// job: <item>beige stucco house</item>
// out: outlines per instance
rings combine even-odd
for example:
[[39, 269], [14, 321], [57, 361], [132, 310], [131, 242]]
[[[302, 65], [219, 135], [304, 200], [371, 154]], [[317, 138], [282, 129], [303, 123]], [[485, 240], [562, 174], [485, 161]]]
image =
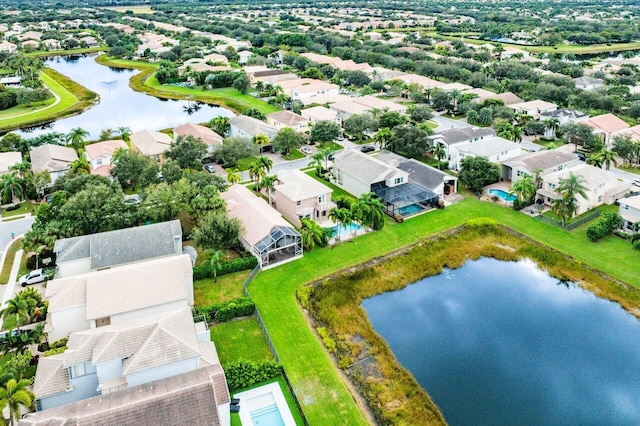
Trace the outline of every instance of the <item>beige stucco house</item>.
[[132, 152], [139, 152], [144, 155], [149, 157], [162, 164], [165, 160], [164, 153], [169, 149], [173, 141], [167, 134], [155, 131], [148, 130], [144, 130], [139, 132], [135, 132], [130, 135], [130, 144]]
[[278, 183], [274, 188], [274, 200], [276, 209], [290, 222], [299, 227], [301, 226], [301, 218], [308, 218], [320, 223], [328, 221], [329, 210], [337, 206], [331, 199], [331, 195], [333, 190], [326, 186], [299, 170], [278, 172]]

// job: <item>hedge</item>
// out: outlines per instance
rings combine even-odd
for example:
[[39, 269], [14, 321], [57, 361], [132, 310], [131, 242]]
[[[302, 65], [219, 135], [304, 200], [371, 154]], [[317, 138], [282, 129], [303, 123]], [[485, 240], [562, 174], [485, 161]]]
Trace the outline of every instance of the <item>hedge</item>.
[[241, 359], [240, 360], [229, 362], [223, 366], [230, 393], [245, 388], [250, 387], [258, 383], [264, 382], [273, 378], [281, 375], [283, 370], [281, 364], [271, 360], [266, 360], [258, 362]]
[[596, 242], [609, 234], [617, 228], [622, 222], [620, 215], [616, 213], [605, 213], [601, 219], [596, 223], [589, 226], [586, 231], [586, 235], [592, 242]]
[[[221, 262], [221, 267], [217, 272], [217, 276], [221, 276], [226, 274], [253, 269], [258, 263], [256, 258], [252, 256], [240, 258], [224, 262]], [[195, 280], [197, 280], [214, 277], [214, 273], [213, 269], [209, 263], [194, 267], [193, 271]]]
[[234, 318], [253, 315], [255, 312], [255, 302], [249, 297], [243, 297], [230, 301], [222, 302], [211, 305], [196, 308], [196, 315], [204, 315], [207, 322], [214, 320], [220, 322], [228, 321]]

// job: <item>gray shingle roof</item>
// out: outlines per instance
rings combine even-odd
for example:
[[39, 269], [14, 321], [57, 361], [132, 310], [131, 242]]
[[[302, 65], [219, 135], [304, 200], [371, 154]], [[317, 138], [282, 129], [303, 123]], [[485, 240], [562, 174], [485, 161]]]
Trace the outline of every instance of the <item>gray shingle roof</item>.
[[223, 370], [218, 364], [210, 367], [198, 369], [190, 372], [138, 386], [72, 403], [48, 410], [30, 414], [19, 421], [19, 425], [25, 426], [100, 425], [138, 425], [142, 424], [157, 425], [209, 425], [216, 426], [221, 424], [219, 406], [228, 403], [230, 399]]
[[378, 156], [378, 159], [389, 164], [397, 164], [396, 167], [409, 173], [409, 181], [417, 183], [433, 191], [443, 184], [445, 178], [448, 180], [458, 179], [453, 176], [447, 174], [443, 172], [418, 161], [414, 159], [410, 159], [386, 150], [381, 150]]
[[255, 118], [243, 115], [232, 117], [229, 121], [230, 125], [242, 130], [246, 133], [255, 136], [262, 134], [268, 136], [275, 135], [276, 131], [272, 126], [270, 126], [264, 122]]
[[178, 220], [149, 225], [136, 227], [77, 237], [58, 240], [54, 246], [58, 263], [90, 257], [92, 270], [175, 254], [181, 254], [181, 239], [182, 233], [181, 226]]
[[445, 131], [430, 137], [431, 139], [440, 138], [444, 140], [449, 145], [471, 141], [475, 138], [486, 137], [495, 135], [495, 131], [490, 128], [483, 128], [465, 127], [463, 128]]

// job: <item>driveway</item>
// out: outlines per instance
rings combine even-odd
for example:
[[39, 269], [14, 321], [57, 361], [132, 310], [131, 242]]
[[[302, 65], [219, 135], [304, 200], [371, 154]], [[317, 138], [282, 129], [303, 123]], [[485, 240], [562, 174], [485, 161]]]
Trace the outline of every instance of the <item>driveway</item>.
[[438, 127], [434, 129], [434, 133], [442, 132], [443, 131], [462, 128], [466, 127], [470, 127], [470, 125], [464, 121], [460, 120], [455, 120], [440, 116], [436, 114], [431, 120], [438, 123]]

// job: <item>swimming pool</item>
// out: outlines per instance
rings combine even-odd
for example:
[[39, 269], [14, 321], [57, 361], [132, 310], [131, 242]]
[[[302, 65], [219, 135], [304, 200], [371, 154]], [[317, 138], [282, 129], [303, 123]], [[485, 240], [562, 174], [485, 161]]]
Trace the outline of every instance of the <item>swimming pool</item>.
[[507, 202], [511, 202], [516, 201], [517, 197], [503, 190], [499, 189], [489, 189], [488, 191], [489, 195], [496, 196]]
[[403, 216], [407, 216], [418, 213], [424, 209], [419, 206], [420, 205], [414, 204], [413, 204], [403, 207], [398, 210], [398, 213]]
[[259, 409], [253, 410], [250, 413], [251, 420], [255, 426], [285, 426], [284, 421], [279, 411], [277, 404], [273, 404]]
[[279, 384], [275, 382], [242, 392], [234, 394], [234, 397], [239, 399], [241, 408], [239, 412], [240, 419], [243, 426], [295, 426], [295, 421], [288, 406]]
[[331, 227], [332, 233], [331, 237], [342, 236], [354, 236], [361, 228], [360, 224], [355, 223], [349, 224], [351, 225], [341, 227], [336, 225], [336, 226]]

